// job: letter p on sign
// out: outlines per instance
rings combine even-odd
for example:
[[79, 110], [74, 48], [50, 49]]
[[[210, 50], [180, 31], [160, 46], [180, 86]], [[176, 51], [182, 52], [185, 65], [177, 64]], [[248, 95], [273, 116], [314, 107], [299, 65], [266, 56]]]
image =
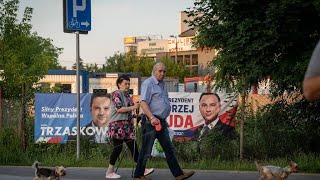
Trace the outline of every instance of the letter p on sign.
[[85, 11], [86, 7], [86, 0], [82, 0], [82, 2], [81, 6], [78, 6], [76, 2], [77, 2], [77, 0], [73, 0], [73, 17], [77, 17], [77, 11]]

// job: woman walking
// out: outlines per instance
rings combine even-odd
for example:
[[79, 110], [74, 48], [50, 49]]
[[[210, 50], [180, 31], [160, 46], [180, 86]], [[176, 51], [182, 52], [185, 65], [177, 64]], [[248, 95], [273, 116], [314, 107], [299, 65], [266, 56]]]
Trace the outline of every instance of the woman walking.
[[[123, 75], [118, 78], [116, 82], [118, 90], [114, 91], [112, 97], [111, 112], [111, 116], [109, 126], [108, 137], [112, 140], [113, 146], [113, 150], [111, 155], [109, 164], [108, 169], [106, 173], [106, 178], [111, 179], [117, 179], [122, 177], [114, 171], [114, 166], [122, 150], [123, 143], [125, 142], [127, 145], [136, 163], [139, 155], [137, 144], [135, 140], [135, 131], [133, 121], [133, 112], [140, 107], [139, 103], [132, 101], [129, 94], [130, 80], [128, 76]], [[147, 175], [153, 172], [155, 170], [152, 168], [146, 170], [144, 174]]]

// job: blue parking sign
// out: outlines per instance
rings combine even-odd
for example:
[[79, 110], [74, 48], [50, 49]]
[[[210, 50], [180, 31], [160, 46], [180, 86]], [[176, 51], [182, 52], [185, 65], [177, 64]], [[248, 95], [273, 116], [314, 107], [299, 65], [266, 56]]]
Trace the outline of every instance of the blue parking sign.
[[66, 3], [66, 17], [65, 21], [66, 29], [70, 31], [90, 31], [91, 29], [91, 0], [67, 0]]

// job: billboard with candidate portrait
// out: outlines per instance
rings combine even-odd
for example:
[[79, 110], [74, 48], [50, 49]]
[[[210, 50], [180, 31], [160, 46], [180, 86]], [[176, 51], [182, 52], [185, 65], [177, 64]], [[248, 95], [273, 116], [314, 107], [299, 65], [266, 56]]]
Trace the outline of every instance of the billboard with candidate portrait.
[[[209, 100], [216, 100], [210, 93], [202, 97], [201, 105], [199, 101], [202, 93], [193, 92], [189, 93], [173, 92], [169, 92], [169, 98], [171, 105], [171, 112], [169, 116], [166, 120], [170, 128], [175, 131], [175, 138], [182, 138], [188, 140], [194, 139], [198, 140], [198, 136], [203, 134], [206, 129], [211, 129], [219, 126], [229, 130], [234, 131], [235, 123], [235, 117], [238, 105], [238, 96], [230, 93], [218, 93], [220, 100], [220, 107], [215, 109], [209, 109], [216, 103]], [[59, 94], [47, 93], [49, 94], [37, 93], [35, 96], [35, 112], [34, 135], [34, 142], [61, 143], [65, 143], [71, 139], [75, 139], [77, 131], [76, 127], [77, 125], [76, 121], [77, 117], [76, 94], [63, 93]], [[92, 116], [90, 110], [90, 105], [91, 93], [85, 93], [80, 95], [80, 135], [89, 136], [95, 135], [102, 136], [106, 136], [107, 129], [100, 130], [93, 126], [88, 126], [92, 120]], [[207, 115], [207, 111], [209, 117], [212, 110], [218, 111], [218, 124], [215, 118], [211, 123], [209, 119], [205, 120]], [[202, 107], [207, 109], [200, 110]]]
[[[202, 93], [194, 92], [186, 93], [188, 92], [183, 93], [169, 92], [169, 98], [171, 105], [171, 112], [167, 120], [169, 127], [175, 131], [175, 138], [192, 139], [196, 140], [197, 132], [200, 131], [207, 126], [212, 129], [213, 128], [212, 124], [217, 122], [215, 120], [219, 119], [219, 122], [223, 127], [230, 128], [230, 131], [234, 131], [235, 125], [235, 115], [237, 110], [238, 104], [238, 96], [234, 94], [230, 93], [217, 93], [220, 99], [220, 107], [217, 113], [219, 115], [212, 120], [213, 123], [210, 122], [210, 119], [208, 119], [208, 125], [205, 124], [205, 115], [200, 111], [201, 105], [199, 101]], [[213, 113], [210, 107], [216, 102], [210, 102], [210, 96], [215, 93], [204, 93], [207, 95], [202, 97], [202, 99], [207, 100], [205, 105], [208, 106], [206, 110], [208, 114]], [[219, 124], [214, 124], [215, 125]]]

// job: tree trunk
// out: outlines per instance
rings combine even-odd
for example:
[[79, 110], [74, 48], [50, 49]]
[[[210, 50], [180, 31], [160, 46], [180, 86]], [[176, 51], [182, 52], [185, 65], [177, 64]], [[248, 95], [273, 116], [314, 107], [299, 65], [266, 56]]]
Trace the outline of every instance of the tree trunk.
[[243, 84], [241, 96], [242, 99], [241, 104], [241, 115], [240, 132], [240, 160], [243, 160], [243, 154], [244, 138], [244, 128], [245, 112], [245, 98], [246, 96], [245, 87]]
[[3, 127], [3, 120], [2, 111], [3, 113], [2, 108], [2, 86], [0, 83], [0, 129], [4, 128]]
[[21, 99], [22, 107], [21, 105], [22, 109], [21, 117], [20, 128], [20, 138], [21, 146], [23, 149], [24, 151], [26, 148], [26, 139], [25, 135], [26, 131], [25, 133], [26, 128], [25, 124], [26, 124], [26, 96], [25, 98], [26, 94], [26, 87], [25, 83], [22, 83]]

